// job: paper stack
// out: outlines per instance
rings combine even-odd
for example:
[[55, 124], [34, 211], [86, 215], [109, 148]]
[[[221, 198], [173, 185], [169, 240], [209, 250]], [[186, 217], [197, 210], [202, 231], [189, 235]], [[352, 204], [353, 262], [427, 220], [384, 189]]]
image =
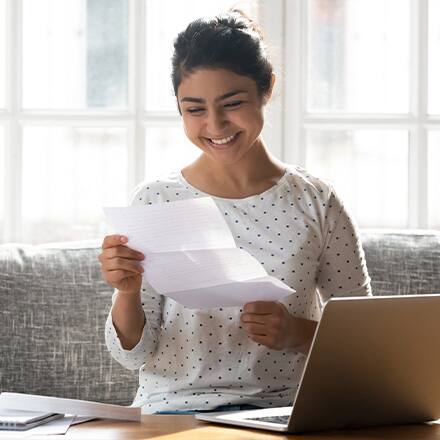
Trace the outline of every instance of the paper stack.
[[[53, 413], [66, 415], [43, 425], [32, 428], [26, 431], [27, 435], [32, 431], [44, 429], [45, 434], [61, 434], [65, 433], [70, 425], [87, 421], [97, 418], [131, 421], [135, 421], [139, 422], [141, 417], [141, 408], [131, 407], [72, 399], [61, 398], [17, 393], [4, 392], [0, 394], [0, 410], [7, 414], [12, 414], [13, 410], [46, 413]], [[7, 433], [13, 437], [23, 435], [23, 433], [15, 433], [8, 431]], [[6, 432], [3, 428], [0, 432], [0, 440]]]

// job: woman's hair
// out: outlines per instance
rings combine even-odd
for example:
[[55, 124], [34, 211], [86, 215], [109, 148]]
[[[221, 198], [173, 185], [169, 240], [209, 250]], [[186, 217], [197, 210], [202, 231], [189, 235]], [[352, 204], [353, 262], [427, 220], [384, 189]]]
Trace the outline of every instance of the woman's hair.
[[258, 94], [260, 98], [266, 95], [270, 89], [273, 67], [267, 56], [262, 32], [257, 23], [244, 14], [241, 10], [233, 9], [212, 18], [200, 18], [190, 23], [185, 30], [179, 33], [174, 43], [174, 51], [172, 59], [172, 80], [175, 97], [177, 95], [177, 90], [184, 76], [192, 73], [199, 68], [226, 69], [240, 75], [249, 77], [256, 82]]

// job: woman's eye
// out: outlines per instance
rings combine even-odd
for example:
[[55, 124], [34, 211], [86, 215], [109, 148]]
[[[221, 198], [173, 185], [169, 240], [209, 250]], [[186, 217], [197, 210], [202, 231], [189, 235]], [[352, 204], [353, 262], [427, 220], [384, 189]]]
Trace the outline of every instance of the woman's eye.
[[201, 108], [191, 108], [186, 110], [188, 113], [197, 113], [204, 110]]
[[225, 103], [225, 107], [235, 107], [241, 104], [244, 101], [237, 101], [233, 102], [230, 103], [226, 104]]

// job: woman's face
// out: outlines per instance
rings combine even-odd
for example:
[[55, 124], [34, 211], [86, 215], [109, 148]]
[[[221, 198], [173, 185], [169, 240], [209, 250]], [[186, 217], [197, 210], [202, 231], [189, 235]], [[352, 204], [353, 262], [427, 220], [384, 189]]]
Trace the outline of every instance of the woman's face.
[[178, 88], [177, 99], [182, 114], [185, 132], [190, 141], [198, 147], [211, 158], [226, 164], [234, 163], [246, 155], [258, 140], [264, 123], [263, 106], [263, 99], [258, 97], [256, 81], [248, 77], [239, 75], [224, 69], [199, 69], [184, 78]]

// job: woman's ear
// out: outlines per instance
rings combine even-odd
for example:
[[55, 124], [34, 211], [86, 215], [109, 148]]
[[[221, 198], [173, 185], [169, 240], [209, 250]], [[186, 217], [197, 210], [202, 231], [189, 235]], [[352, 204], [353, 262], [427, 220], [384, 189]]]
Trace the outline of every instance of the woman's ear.
[[276, 79], [276, 77], [274, 73], [272, 73], [271, 78], [271, 82], [270, 87], [267, 93], [265, 94], [263, 103], [266, 104], [270, 99], [272, 95], [273, 90]]

